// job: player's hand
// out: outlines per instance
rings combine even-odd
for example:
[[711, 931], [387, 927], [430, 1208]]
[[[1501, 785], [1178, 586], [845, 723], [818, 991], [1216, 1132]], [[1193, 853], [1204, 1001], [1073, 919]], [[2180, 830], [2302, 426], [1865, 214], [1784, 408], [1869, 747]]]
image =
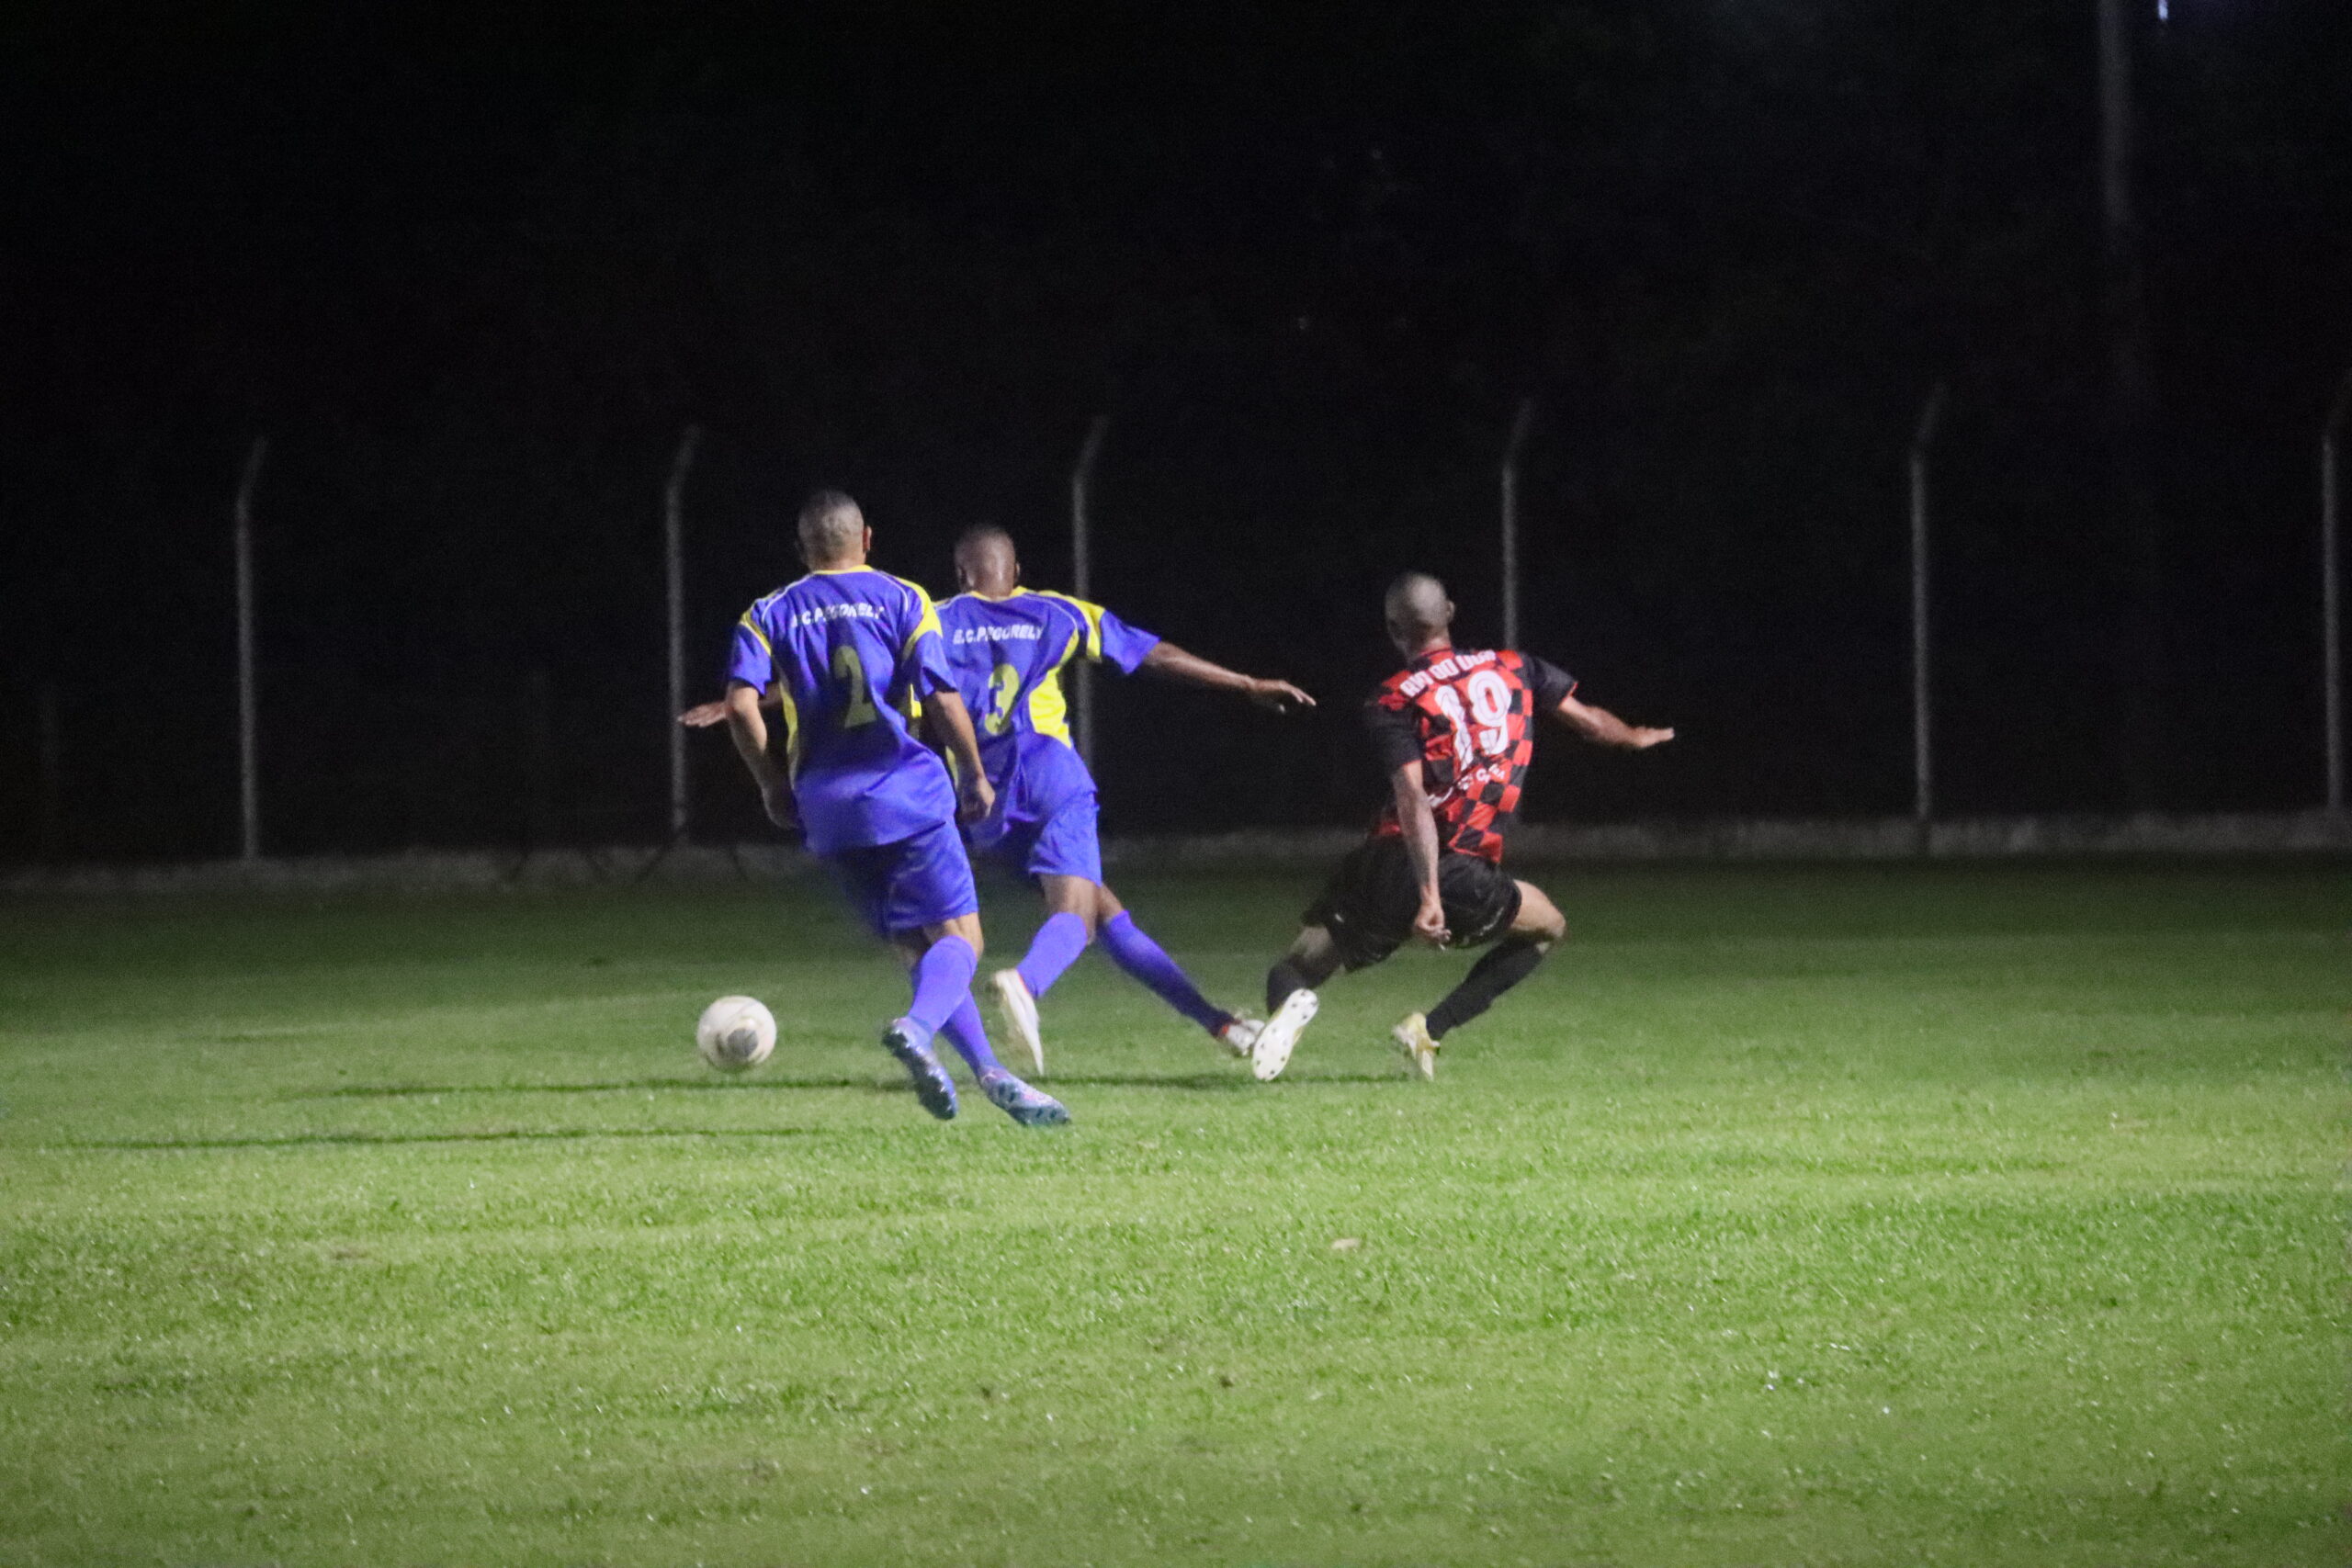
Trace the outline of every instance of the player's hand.
[[1631, 729], [1625, 744], [1629, 750], [1645, 750], [1672, 740], [1676, 732], [1670, 728], [1662, 728], [1635, 727]]
[[1248, 698], [1256, 705], [1276, 712], [1285, 712], [1312, 708], [1317, 705], [1312, 696], [1297, 686], [1281, 680], [1252, 678], [1247, 691]]
[[789, 781], [780, 779], [763, 788], [763, 806], [770, 819], [777, 827], [788, 829], [799, 827], [795, 800]]
[[724, 723], [728, 714], [727, 704], [718, 700], [692, 706], [678, 715], [677, 721], [682, 727], [693, 728], [708, 728]]
[[1441, 900], [1434, 894], [1424, 894], [1413, 922], [1412, 932], [1415, 940], [1433, 947], [1443, 947], [1450, 938]]
[[985, 777], [976, 775], [967, 781], [960, 793], [958, 820], [968, 825], [983, 821], [992, 813], [996, 800], [996, 792]]

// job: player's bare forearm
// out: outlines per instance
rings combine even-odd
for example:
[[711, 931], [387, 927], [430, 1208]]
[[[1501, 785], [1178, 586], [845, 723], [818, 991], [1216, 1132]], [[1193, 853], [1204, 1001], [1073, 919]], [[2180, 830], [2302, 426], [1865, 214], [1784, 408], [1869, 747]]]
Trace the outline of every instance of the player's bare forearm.
[[1160, 641], [1147, 655], [1139, 668], [1210, 689], [1234, 691], [1264, 706], [1279, 711], [1316, 706], [1313, 697], [1288, 682], [1250, 676], [1210, 661], [1166, 641]]
[[[677, 721], [682, 727], [696, 728], [715, 728], [727, 722], [729, 705], [724, 699], [696, 705], [683, 711], [677, 716]], [[763, 708], [781, 711], [781, 691], [773, 691], [760, 697], [759, 705]]]
[[725, 702], [725, 718], [734, 747], [756, 783], [765, 791], [782, 776], [769, 750], [769, 732], [760, 707], [760, 692], [747, 683], [730, 683]]
[[964, 819], [974, 820], [988, 815], [994, 804], [994, 792], [989, 782], [969, 714], [960, 696], [954, 690], [943, 689], [933, 692], [923, 702], [923, 722], [928, 734], [956, 761], [961, 790]]
[[788, 773], [778, 765], [769, 748], [769, 732], [761, 709], [761, 692], [741, 682], [730, 683], [725, 702], [727, 725], [735, 748], [760, 789], [767, 815], [778, 827], [790, 828], [796, 826], [796, 813]]
[[1580, 702], [1572, 695], [1563, 698], [1555, 712], [1560, 722], [1584, 738], [1598, 744], [1630, 750], [1643, 750], [1671, 740], [1676, 733], [1672, 728], [1629, 726], [1611, 711]]
[[924, 722], [933, 740], [951, 755], [967, 776], [983, 772], [976, 731], [959, 694], [951, 690], [943, 689], [933, 692], [922, 701]]
[[1434, 815], [1427, 796], [1422, 765], [1418, 760], [1395, 769], [1390, 777], [1398, 822], [1419, 894], [1419, 908], [1414, 922], [1414, 936], [1434, 945], [1442, 944], [1448, 934], [1444, 927], [1438, 874], [1440, 842]]

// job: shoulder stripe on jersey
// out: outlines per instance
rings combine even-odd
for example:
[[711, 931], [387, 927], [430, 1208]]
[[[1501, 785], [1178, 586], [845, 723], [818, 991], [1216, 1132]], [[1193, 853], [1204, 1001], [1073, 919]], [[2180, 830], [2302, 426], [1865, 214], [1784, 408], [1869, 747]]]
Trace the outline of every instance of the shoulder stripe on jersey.
[[888, 580], [898, 584], [914, 595], [919, 610], [917, 624], [905, 639], [900, 651], [902, 656], [911, 651], [926, 631], [933, 635], [944, 636], [936, 607], [927, 591], [919, 584], [892, 574], [882, 573]]
[[754, 619], [752, 613], [747, 611], [740, 619], [739, 626], [751, 632], [759, 644], [763, 651], [773, 657], [773, 649], [769, 639]]
[[1081, 619], [1081, 631], [1084, 648], [1088, 657], [1099, 661], [1102, 657], [1102, 621], [1104, 612], [1102, 606], [1058, 592], [1042, 590], [1037, 592], [1039, 596], [1061, 604], [1076, 612]]

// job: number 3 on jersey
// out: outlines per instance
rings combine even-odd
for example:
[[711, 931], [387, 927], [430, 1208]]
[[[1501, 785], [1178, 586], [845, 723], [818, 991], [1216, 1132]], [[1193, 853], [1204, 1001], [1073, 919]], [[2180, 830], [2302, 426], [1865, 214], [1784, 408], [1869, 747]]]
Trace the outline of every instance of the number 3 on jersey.
[[843, 685], [845, 700], [841, 727], [844, 731], [875, 722], [878, 716], [860, 656], [854, 645], [843, 643], [835, 647], [831, 660], [831, 673]]
[[983, 728], [987, 734], [994, 736], [1005, 734], [1012, 723], [1012, 708], [1022, 680], [1021, 671], [1015, 665], [1001, 663], [995, 666], [990, 683], [991, 703], [983, 718]]

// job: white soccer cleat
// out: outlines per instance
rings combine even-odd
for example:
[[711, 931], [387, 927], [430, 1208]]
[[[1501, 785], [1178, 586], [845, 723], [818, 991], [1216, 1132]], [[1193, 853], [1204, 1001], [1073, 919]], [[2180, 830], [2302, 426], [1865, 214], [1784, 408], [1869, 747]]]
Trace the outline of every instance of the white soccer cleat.
[[1391, 1030], [1391, 1037], [1397, 1050], [1416, 1074], [1425, 1081], [1434, 1079], [1436, 1056], [1442, 1043], [1428, 1033], [1426, 1016], [1419, 1011], [1408, 1015]]
[[1026, 1051], [1034, 1072], [1041, 1077], [1046, 1068], [1040, 1030], [1040, 1016], [1035, 999], [1017, 969], [1008, 968], [994, 973], [990, 982], [996, 997], [1001, 1020], [1006, 1031], [1020, 1042]]
[[1253, 1075], [1259, 1081], [1272, 1081], [1283, 1073], [1303, 1032], [1315, 1016], [1320, 1004], [1314, 991], [1303, 988], [1293, 992], [1259, 1031], [1250, 1055]]
[[1223, 1025], [1212, 1032], [1214, 1037], [1226, 1052], [1238, 1058], [1246, 1059], [1250, 1058], [1256, 1042], [1264, 1027], [1264, 1021], [1236, 1013]]

